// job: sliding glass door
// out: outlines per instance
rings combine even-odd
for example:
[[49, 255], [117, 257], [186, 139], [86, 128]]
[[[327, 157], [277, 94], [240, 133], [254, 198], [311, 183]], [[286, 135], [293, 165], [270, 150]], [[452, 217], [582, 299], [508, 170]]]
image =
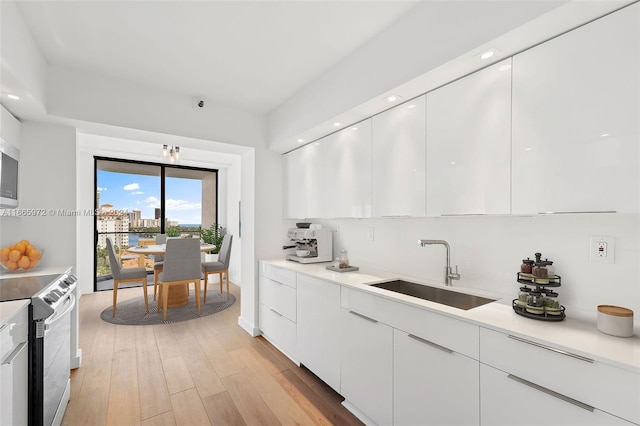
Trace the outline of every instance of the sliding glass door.
[[112, 275], [106, 247], [106, 239], [110, 238], [114, 244], [118, 261], [122, 268], [135, 267], [144, 267], [152, 275], [154, 258], [131, 253], [127, 249], [131, 247], [155, 244], [156, 236], [163, 233], [175, 237], [199, 237], [201, 227], [208, 227], [217, 221], [217, 170], [211, 170], [170, 165], [148, 163], [102, 158], [95, 158], [96, 208], [98, 212], [95, 222], [95, 290], [108, 290], [113, 288]]

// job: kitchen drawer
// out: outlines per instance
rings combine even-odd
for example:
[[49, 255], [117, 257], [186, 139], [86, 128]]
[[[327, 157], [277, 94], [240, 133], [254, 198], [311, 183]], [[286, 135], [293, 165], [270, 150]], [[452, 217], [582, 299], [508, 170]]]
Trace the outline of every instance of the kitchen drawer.
[[275, 281], [286, 285], [290, 287], [296, 288], [296, 272], [291, 270], [272, 265], [264, 262], [260, 262], [261, 267], [260, 270], [260, 275], [266, 277]]
[[640, 424], [640, 373], [605, 364], [549, 345], [483, 328], [480, 328], [480, 362], [488, 365], [606, 412]]
[[291, 321], [274, 309], [261, 304], [259, 306], [259, 323], [263, 336], [272, 343], [275, 347], [297, 363], [297, 347], [296, 324]]
[[479, 326], [455, 319], [448, 316], [365, 292], [343, 287], [341, 298], [341, 306], [346, 309], [351, 310], [399, 329], [435, 344], [478, 360], [479, 334]]
[[273, 309], [284, 316], [291, 321], [295, 323], [296, 321], [296, 289], [268, 278], [261, 276], [259, 279], [259, 299], [261, 304]]
[[0, 325], [0, 360], [4, 360], [7, 355], [23, 342], [27, 342], [28, 330], [28, 308], [26, 304], [25, 306], [14, 313], [7, 321]]

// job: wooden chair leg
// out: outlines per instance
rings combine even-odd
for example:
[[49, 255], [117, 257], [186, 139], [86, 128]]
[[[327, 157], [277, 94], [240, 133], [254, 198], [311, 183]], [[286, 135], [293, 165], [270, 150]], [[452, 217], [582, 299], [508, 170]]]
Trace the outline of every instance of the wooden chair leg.
[[219, 274], [220, 290], [221, 295], [223, 292], [223, 271], [221, 271], [217, 274]]
[[162, 285], [162, 303], [163, 317], [163, 321], [166, 321], [167, 317], [168, 301], [168, 295], [169, 285], [164, 284], [166, 285]]
[[201, 313], [201, 308], [200, 289], [200, 280], [196, 280], [194, 281], [195, 289], [196, 305], [198, 310], [199, 316]]
[[147, 281], [146, 278], [143, 281], [143, 290], [145, 302], [146, 312], [149, 312], [148, 299]]
[[113, 300], [112, 317], [115, 317], [117, 300], [117, 294], [119, 281], [114, 280], [113, 294]]
[[208, 273], [205, 272], [204, 277], [204, 302], [202, 303], [206, 304], [207, 287], [208, 283]]
[[226, 275], [226, 283], [227, 295], [227, 299], [229, 296], [229, 273], [227, 270]]

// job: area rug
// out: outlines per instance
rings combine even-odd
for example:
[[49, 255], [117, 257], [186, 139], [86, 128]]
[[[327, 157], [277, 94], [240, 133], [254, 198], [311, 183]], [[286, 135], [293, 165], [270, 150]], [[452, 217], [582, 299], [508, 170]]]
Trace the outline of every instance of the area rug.
[[201, 305], [202, 314], [198, 314], [195, 302], [195, 296], [190, 294], [188, 303], [185, 306], [169, 308], [167, 312], [167, 321], [162, 321], [162, 312], [157, 306], [157, 302], [153, 300], [153, 295], [149, 294], [149, 313], [145, 312], [144, 296], [142, 296], [130, 299], [122, 302], [118, 302], [116, 308], [116, 316], [112, 318], [112, 305], [105, 309], [100, 315], [103, 320], [110, 323], [121, 325], [146, 325], [167, 324], [189, 320], [214, 314], [228, 308], [234, 304], [236, 300], [235, 296], [231, 294], [217, 292], [209, 290], [207, 293], [207, 302]]

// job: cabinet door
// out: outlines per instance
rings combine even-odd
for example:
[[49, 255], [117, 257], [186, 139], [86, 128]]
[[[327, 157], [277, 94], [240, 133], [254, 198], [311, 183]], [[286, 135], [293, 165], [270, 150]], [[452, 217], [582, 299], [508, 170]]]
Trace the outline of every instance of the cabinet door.
[[318, 218], [323, 217], [322, 196], [324, 189], [322, 171], [324, 153], [321, 140], [285, 154], [283, 158], [284, 168], [284, 191], [285, 201], [284, 212], [286, 218]]
[[372, 128], [372, 212], [374, 217], [397, 216], [425, 216], [425, 171], [426, 119], [425, 112], [426, 104], [424, 95], [386, 111], [373, 117]]
[[340, 286], [321, 280], [299, 274], [297, 296], [298, 304], [297, 333], [299, 361], [330, 386], [339, 393], [340, 389]]
[[435, 90], [427, 94], [426, 202], [427, 216], [454, 214], [510, 214], [510, 202], [511, 159], [510, 155], [511, 137], [511, 60], [508, 59]]
[[361, 315], [353, 311], [342, 309], [341, 320], [342, 331], [341, 336], [341, 391], [346, 400], [347, 406], [352, 405], [378, 425], [392, 425], [392, 408], [393, 329], [387, 325]]
[[602, 211], [639, 212], [639, 128], [638, 124], [640, 97], [640, 36], [639, 32], [640, 4], [634, 4], [515, 56], [513, 60], [513, 197], [512, 213]]
[[[394, 425], [414, 425], [423, 424], [427, 418], [430, 424], [439, 425], [479, 425], [479, 362], [451, 350], [396, 329], [394, 335]], [[452, 401], [455, 401], [455, 409], [452, 409]]]
[[371, 118], [328, 136], [322, 140], [325, 151], [323, 170], [324, 188], [324, 217], [333, 218], [339, 217], [362, 218], [371, 217]]
[[481, 364], [480, 369], [481, 421], [482, 426], [498, 425], [511, 426], [528, 426], [534, 424], [540, 426], [587, 425], [633, 425], [631, 423], [602, 411], [587, 406], [583, 407], [575, 404], [577, 401], [565, 398], [558, 394], [550, 394], [545, 388], [537, 389], [536, 385], [489, 366]]

